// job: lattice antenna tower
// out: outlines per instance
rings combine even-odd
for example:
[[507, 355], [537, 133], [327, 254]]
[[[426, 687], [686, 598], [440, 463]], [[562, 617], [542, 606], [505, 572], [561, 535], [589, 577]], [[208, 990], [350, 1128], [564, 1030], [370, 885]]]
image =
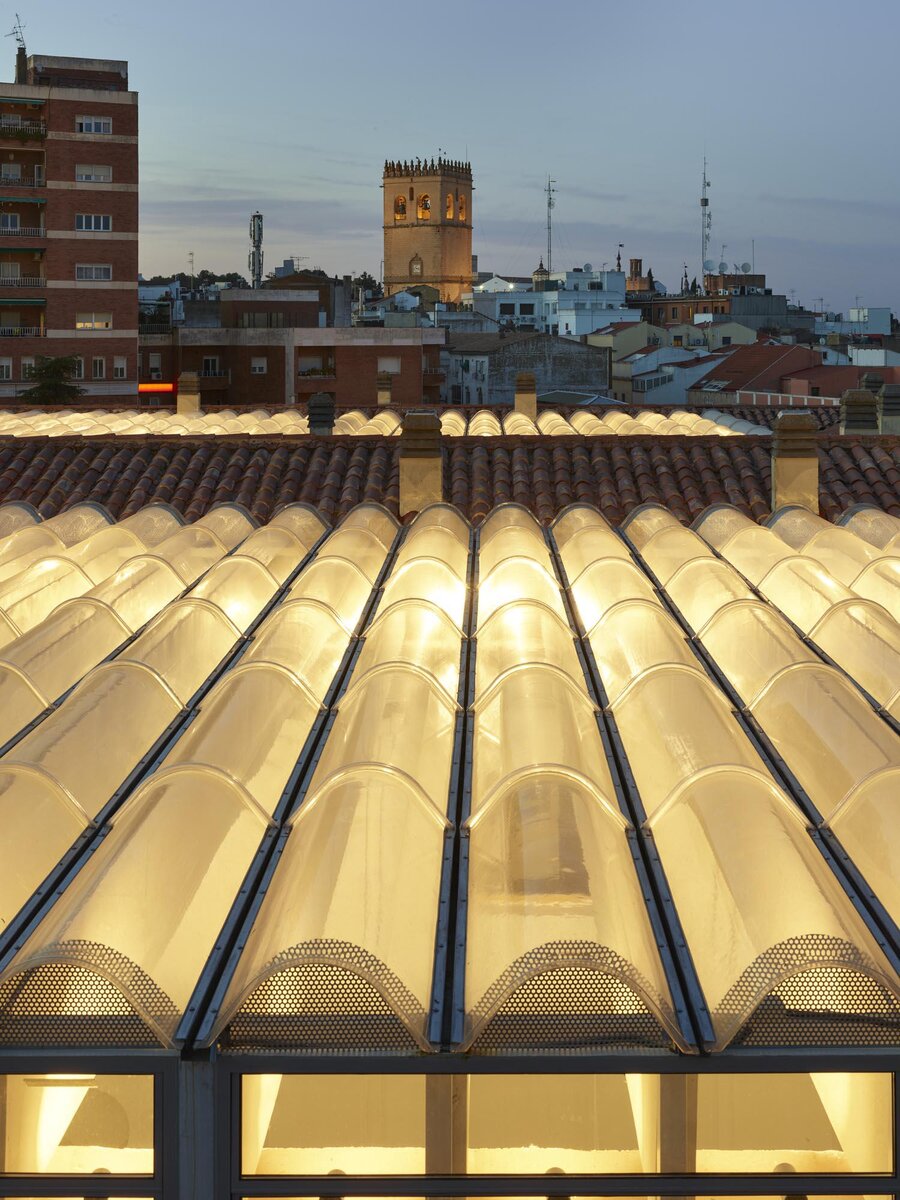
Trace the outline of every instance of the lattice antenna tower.
[[262, 249], [263, 235], [263, 215], [257, 211], [251, 215], [249, 230], [251, 249], [248, 258], [248, 266], [251, 277], [251, 285], [253, 289], [258, 289], [262, 286], [263, 268], [263, 253]]
[[555, 206], [554, 195], [556, 191], [555, 182], [548, 174], [547, 184], [545, 190], [547, 201], [547, 269], [548, 275], [552, 270], [552, 211]]
[[701, 214], [701, 262], [704, 274], [707, 270], [707, 264], [710, 259], [709, 249], [712, 229], [712, 217], [708, 192], [710, 185], [707, 175], [707, 161], [704, 155], [703, 164], [702, 187], [700, 202]]

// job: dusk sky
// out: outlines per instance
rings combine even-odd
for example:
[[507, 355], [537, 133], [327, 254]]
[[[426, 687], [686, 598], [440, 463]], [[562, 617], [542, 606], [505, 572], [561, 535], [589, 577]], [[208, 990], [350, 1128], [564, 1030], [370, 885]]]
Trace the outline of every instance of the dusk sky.
[[[381, 272], [381, 177], [383, 159], [446, 154], [471, 160], [475, 183], [473, 247], [481, 268], [522, 275], [533, 270], [547, 243], [544, 186], [549, 171], [556, 181], [554, 266], [612, 263], [619, 241], [674, 290], [686, 261], [690, 277], [700, 272], [699, 196], [704, 152], [712, 185], [713, 257], [739, 263], [752, 258], [776, 291], [795, 291], [797, 302], [845, 310], [856, 301], [900, 309], [900, 161], [898, 157], [896, 67], [900, 14], [898, 0], [759, 0], [753, 3], [574, 0], [555, 6], [533, 0], [463, 0], [423, 6], [271, 0], [256, 5], [229, 0], [160, 0], [110, 4], [91, 19], [72, 0], [17, 0], [29, 52], [127, 59], [141, 108], [141, 270], [145, 276], [185, 269], [190, 249], [199, 267], [246, 272], [248, 218], [256, 207], [264, 213], [266, 270], [294, 253], [332, 273]], [[13, 78], [14, 43], [8, 39], [3, 78]]]

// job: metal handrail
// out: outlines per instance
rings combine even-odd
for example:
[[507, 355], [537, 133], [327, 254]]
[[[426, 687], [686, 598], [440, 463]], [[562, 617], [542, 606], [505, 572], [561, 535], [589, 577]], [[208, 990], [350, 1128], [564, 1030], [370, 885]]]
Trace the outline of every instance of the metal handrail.
[[38, 276], [34, 277], [26, 276], [4, 277], [0, 275], [0, 290], [6, 287], [41, 287], [45, 286], [46, 282], [45, 278]]
[[45, 330], [39, 327], [12, 326], [8, 327], [0, 326], [0, 337], [42, 337], [46, 336]]
[[16, 186], [31, 187], [36, 187], [45, 186], [45, 182], [44, 178], [37, 178], [33, 176], [20, 176], [4, 175], [0, 174], [0, 184], [4, 187]]
[[0, 134], [11, 133], [27, 133], [46, 134], [46, 123], [42, 121], [17, 122], [0, 117]]
[[43, 227], [33, 227], [21, 226], [16, 228], [0, 227], [0, 236], [42, 237], [46, 235]]

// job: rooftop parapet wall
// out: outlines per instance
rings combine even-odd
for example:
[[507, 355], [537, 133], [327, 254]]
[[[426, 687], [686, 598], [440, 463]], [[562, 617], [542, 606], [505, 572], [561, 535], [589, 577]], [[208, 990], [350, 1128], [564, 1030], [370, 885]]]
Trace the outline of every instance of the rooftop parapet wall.
[[472, 176], [471, 164], [467, 162], [440, 158], [389, 161], [385, 159], [384, 170], [384, 178], [410, 178], [432, 176], [437, 174], [452, 175], [469, 180]]

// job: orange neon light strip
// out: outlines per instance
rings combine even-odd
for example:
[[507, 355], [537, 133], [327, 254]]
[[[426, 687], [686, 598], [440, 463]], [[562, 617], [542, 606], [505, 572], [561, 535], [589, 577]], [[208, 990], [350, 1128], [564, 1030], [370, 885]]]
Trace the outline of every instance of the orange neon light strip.
[[139, 383], [138, 388], [139, 393], [172, 393], [176, 390], [174, 383]]

